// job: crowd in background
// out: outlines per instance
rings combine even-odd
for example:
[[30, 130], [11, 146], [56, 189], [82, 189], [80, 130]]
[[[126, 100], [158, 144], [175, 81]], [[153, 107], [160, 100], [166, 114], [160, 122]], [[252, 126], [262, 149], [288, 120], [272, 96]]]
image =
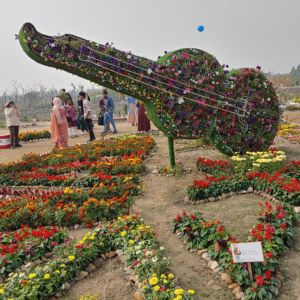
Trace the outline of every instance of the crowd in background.
[[[68, 146], [68, 139], [77, 137], [81, 134], [88, 132], [89, 136], [88, 142], [93, 142], [96, 138], [94, 132], [93, 116], [91, 108], [90, 99], [89, 95], [83, 91], [79, 92], [77, 106], [76, 108], [71, 95], [62, 89], [58, 95], [52, 99], [51, 122], [51, 135], [55, 148], [63, 148]], [[98, 125], [103, 126], [102, 136], [109, 133], [117, 133], [117, 130], [114, 119], [114, 111], [115, 107], [113, 99], [105, 88], [102, 96], [99, 100], [99, 104]], [[148, 119], [144, 104], [136, 99], [128, 96], [127, 99], [127, 114], [128, 112], [127, 122], [137, 127], [138, 132], [150, 130], [150, 120]], [[20, 110], [12, 100], [6, 103], [4, 112], [5, 114], [7, 126], [9, 129], [12, 148], [21, 147], [19, 140]]]

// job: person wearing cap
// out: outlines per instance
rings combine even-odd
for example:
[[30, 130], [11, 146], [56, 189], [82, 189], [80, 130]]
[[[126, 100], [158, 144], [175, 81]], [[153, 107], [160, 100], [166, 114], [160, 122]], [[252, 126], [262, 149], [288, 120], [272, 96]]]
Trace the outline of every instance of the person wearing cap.
[[22, 147], [19, 142], [19, 136], [20, 116], [20, 111], [16, 106], [14, 102], [15, 101], [10, 101], [6, 103], [4, 111], [7, 126], [10, 132], [11, 143], [11, 147], [14, 149], [16, 147]]

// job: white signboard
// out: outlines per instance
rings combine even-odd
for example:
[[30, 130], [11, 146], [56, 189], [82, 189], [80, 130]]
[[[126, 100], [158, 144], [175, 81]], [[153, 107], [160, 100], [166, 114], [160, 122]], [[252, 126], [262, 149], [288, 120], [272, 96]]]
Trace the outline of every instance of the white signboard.
[[231, 248], [232, 252], [233, 260], [235, 263], [254, 262], [263, 262], [264, 260], [262, 246], [261, 242], [249, 242], [245, 243], [235, 243], [231, 244]]

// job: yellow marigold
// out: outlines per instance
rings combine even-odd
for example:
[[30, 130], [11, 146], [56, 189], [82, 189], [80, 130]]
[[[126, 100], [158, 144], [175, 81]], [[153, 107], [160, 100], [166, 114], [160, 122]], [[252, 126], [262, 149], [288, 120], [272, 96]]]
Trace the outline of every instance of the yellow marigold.
[[160, 290], [160, 286], [158, 285], [157, 285], [152, 289], [155, 291], [159, 291]]
[[4, 294], [4, 289], [2, 288], [0, 288], [0, 294]]
[[30, 273], [28, 277], [31, 279], [35, 278], [36, 276], [36, 274], [34, 273]]
[[69, 261], [74, 261], [75, 260], [75, 256], [73, 255], [69, 255], [71, 256], [68, 256]]
[[173, 279], [174, 277], [175, 276], [171, 273], [168, 274], [168, 279]]
[[196, 294], [195, 293], [195, 291], [191, 289], [190, 288], [187, 292], [192, 295]]
[[120, 235], [123, 237], [124, 237], [128, 234], [127, 233], [126, 231], [122, 231]]
[[44, 279], [46, 279], [46, 280], [50, 279], [50, 274], [48, 273], [44, 275]]
[[180, 289], [175, 289], [174, 294], [177, 295], [181, 295], [185, 292], [184, 291], [181, 287]]
[[151, 277], [149, 281], [149, 284], [152, 285], [156, 285], [158, 282], [158, 278], [156, 277]]

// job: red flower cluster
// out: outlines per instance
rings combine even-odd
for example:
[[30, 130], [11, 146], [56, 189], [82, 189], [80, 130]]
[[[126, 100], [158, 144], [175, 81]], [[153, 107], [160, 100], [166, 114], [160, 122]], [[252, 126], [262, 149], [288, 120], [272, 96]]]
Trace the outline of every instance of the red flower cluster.
[[214, 177], [206, 175], [206, 178], [202, 180], [199, 180], [195, 179], [194, 182], [194, 186], [205, 189], [207, 188], [214, 182], [222, 181], [227, 179], [228, 177], [226, 176]]

